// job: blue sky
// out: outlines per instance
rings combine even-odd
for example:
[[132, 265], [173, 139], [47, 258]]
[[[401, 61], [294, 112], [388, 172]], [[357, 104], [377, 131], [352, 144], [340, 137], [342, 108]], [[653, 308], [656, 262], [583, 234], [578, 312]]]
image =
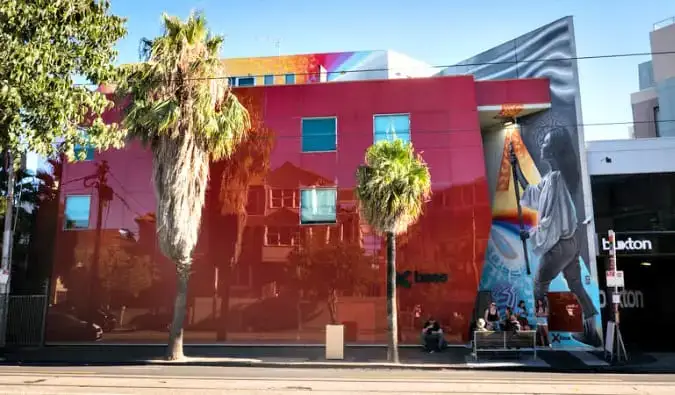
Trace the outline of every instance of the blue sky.
[[[387, 49], [398, 51], [433, 65], [452, 64], [564, 16], [573, 15], [579, 56], [649, 51], [649, 34], [655, 22], [675, 15], [675, 0], [544, 0], [536, 1], [472, 0], [423, 0], [413, 1], [391, 0], [344, 0], [337, 2], [298, 0], [112, 0], [113, 12], [128, 18], [128, 36], [119, 44], [120, 62], [136, 61], [138, 57], [138, 42], [143, 37], [153, 37], [161, 33], [160, 16], [163, 11], [183, 17], [193, 9], [200, 9], [205, 12], [211, 28], [215, 33], [226, 35], [223, 57], [238, 57], [274, 55], [278, 52], [273, 42], [280, 40], [281, 54]], [[630, 93], [638, 89], [637, 65], [649, 57], [633, 57], [620, 59], [583, 60], [579, 62], [582, 94], [584, 124], [631, 121]], [[587, 139], [627, 138], [629, 129], [628, 125], [590, 126], [585, 127]]]

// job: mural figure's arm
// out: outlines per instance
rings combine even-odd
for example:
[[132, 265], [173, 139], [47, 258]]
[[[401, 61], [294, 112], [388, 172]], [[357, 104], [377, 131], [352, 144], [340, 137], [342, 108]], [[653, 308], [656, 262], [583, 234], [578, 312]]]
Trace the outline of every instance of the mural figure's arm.
[[511, 150], [510, 155], [510, 161], [515, 170], [516, 180], [522, 189], [526, 190], [529, 185], [529, 183], [523, 172], [516, 155], [515, 154], [514, 150]]
[[[523, 242], [530, 237], [530, 232], [524, 228], [522, 221], [522, 215], [520, 207], [521, 201], [521, 195], [518, 189], [518, 185], [522, 188], [525, 195], [531, 195], [535, 194], [537, 196], [529, 196], [529, 198], [523, 199], [532, 202], [536, 201], [538, 197], [538, 189], [536, 185], [531, 187], [521, 168], [512, 143], [511, 142], [510, 151], [510, 161], [512, 166], [514, 179], [518, 184], [514, 186], [516, 189], [516, 197], [518, 200], [517, 204], [518, 204], [519, 217], [521, 224], [520, 236]], [[531, 202], [528, 206], [532, 206]], [[531, 207], [535, 209], [537, 207]]]

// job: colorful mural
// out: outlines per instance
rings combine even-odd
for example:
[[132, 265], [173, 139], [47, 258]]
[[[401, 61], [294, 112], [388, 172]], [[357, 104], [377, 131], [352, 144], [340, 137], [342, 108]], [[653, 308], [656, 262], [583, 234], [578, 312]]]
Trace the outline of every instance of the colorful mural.
[[[299, 84], [332, 81], [362, 80], [373, 79], [386, 79], [388, 74], [387, 51], [358, 51], [350, 52], [291, 55], [264, 57], [227, 59], [223, 60], [229, 75], [236, 77], [254, 76], [256, 85], [266, 85], [265, 76], [273, 79], [274, 85], [286, 84], [286, 74], [294, 74], [294, 83]], [[269, 79], [267, 85], [271, 85]]]
[[[512, 307], [521, 299], [527, 302], [528, 311], [532, 312], [534, 299], [548, 293], [549, 307], [564, 306], [551, 298], [567, 298], [555, 291], [575, 294], [579, 308], [571, 308], [572, 313], [583, 310], [583, 331], [557, 331], [551, 326], [553, 347], [582, 346], [600, 347], [602, 341], [598, 283], [595, 268], [594, 233], [593, 224], [582, 224], [590, 213], [585, 208], [591, 206], [586, 172], [583, 129], [576, 126], [582, 124], [578, 75], [575, 58], [576, 51], [572, 18], [566, 17], [477, 55], [441, 72], [442, 75], [464, 73], [473, 75], [477, 80], [535, 78], [546, 78], [550, 80], [551, 110], [518, 119], [519, 131], [510, 135], [516, 139], [517, 157], [524, 176], [531, 185], [538, 184], [551, 170], [550, 162], [542, 155], [542, 149], [555, 133], [555, 146], [559, 152], [556, 167], [564, 180], [578, 228], [574, 238], [574, 249], [578, 254], [579, 265], [555, 265], [551, 263], [542, 266], [542, 259], [546, 260], [546, 248], [534, 253], [532, 239], [526, 240], [527, 252], [531, 266], [531, 276], [525, 272], [525, 254], [520, 236], [521, 227], [517, 215], [516, 199], [508, 154], [508, 131], [484, 131], [484, 147], [488, 171], [488, 178], [492, 177], [493, 209], [493, 226], [487, 252], [487, 259], [481, 279], [480, 290], [491, 294], [502, 308]], [[541, 219], [541, 214], [525, 208], [522, 227], [532, 229]], [[555, 62], [538, 62], [533, 60], [544, 58], [560, 58]], [[501, 184], [494, 176], [503, 174]], [[479, 303], [477, 309], [482, 312], [484, 307]], [[508, 190], [503, 186], [508, 178]]]

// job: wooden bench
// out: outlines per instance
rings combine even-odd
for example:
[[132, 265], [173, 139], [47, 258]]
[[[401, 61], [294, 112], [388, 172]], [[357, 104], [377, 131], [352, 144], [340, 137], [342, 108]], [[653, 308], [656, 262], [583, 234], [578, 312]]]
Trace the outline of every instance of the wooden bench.
[[534, 359], [536, 359], [536, 331], [502, 331], [498, 332], [494, 331], [475, 331], [473, 335], [473, 354], [474, 360], [478, 360], [478, 352], [510, 352], [533, 351], [534, 355]]

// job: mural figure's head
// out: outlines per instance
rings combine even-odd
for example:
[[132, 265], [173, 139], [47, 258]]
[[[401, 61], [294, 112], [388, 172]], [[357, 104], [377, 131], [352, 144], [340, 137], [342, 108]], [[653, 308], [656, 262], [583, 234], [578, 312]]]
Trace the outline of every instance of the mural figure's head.
[[549, 166], [552, 171], [560, 171], [566, 181], [567, 187], [571, 194], [574, 195], [578, 189], [580, 182], [580, 170], [577, 153], [571, 136], [567, 129], [561, 126], [554, 126], [540, 136], [541, 160]]

